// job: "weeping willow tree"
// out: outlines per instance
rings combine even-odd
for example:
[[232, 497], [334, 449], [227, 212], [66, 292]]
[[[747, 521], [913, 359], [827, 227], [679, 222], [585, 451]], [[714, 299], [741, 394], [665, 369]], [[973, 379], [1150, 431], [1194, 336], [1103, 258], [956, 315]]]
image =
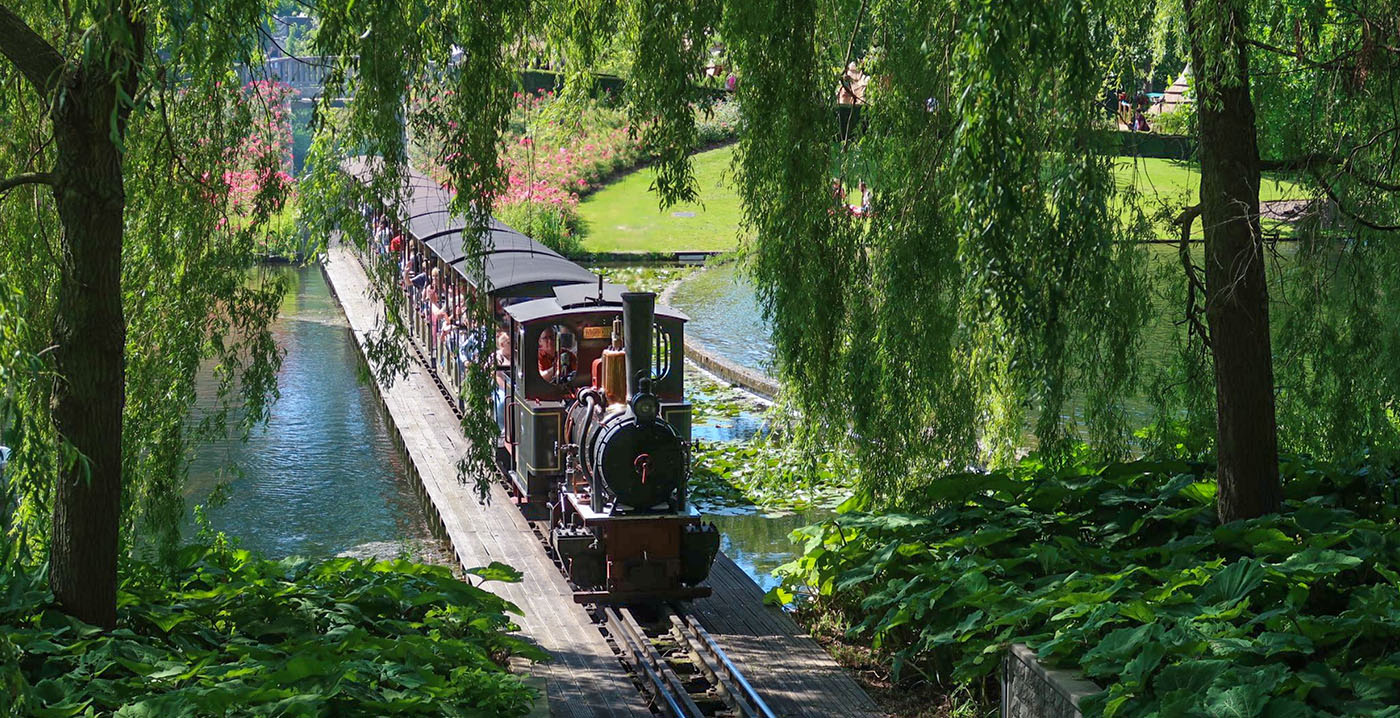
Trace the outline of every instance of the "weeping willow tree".
[[[802, 415], [809, 440], [842, 443], [857, 456], [867, 488], [894, 505], [940, 472], [1008, 462], [1031, 437], [1049, 462], [1065, 461], [1081, 437], [1100, 458], [1119, 457], [1134, 449], [1125, 400], [1155, 399], [1161, 421], [1151, 435], [1180, 437], [1171, 426], [1202, 434], [1174, 446], [1216, 459], [1220, 481], [1219, 514], [1226, 520], [1275, 511], [1279, 504], [1278, 448], [1340, 456], [1396, 447], [1393, 285], [1395, 82], [1395, 3], [1338, 6], [1304, 2], [1002, 3], [795, 0], [765, 4], [727, 3], [719, 11], [705, 3], [654, 4], [641, 13], [627, 4], [597, 3], [569, 16], [575, 45], [615, 13], [635, 37], [657, 25], [694, 48], [697, 27], [718, 28], [738, 69], [742, 128], [735, 175], [750, 228], [753, 273], [773, 331], [779, 371]], [[1111, 168], [1120, 147], [1106, 144], [1098, 102], [1111, 78], [1130, 75], [1144, 48], [1191, 58], [1195, 73], [1202, 201], [1172, 213], [1183, 242], [1176, 274], [1182, 302], [1150, 306], [1145, 251], [1136, 243], [1157, 233], [1158, 199], [1115, 185]], [[1322, 208], [1303, 223], [1297, 260], [1269, 277], [1259, 194], [1263, 170], [1295, 172]], [[1142, 331], [1154, 311], [1173, 318], [1180, 340], [1178, 363], [1143, 362]], [[855, 135], [832, 106], [845, 66], [856, 59], [870, 76]], [[877, 188], [870, 220], [849, 217], [831, 185], [862, 179]], [[684, 182], [684, 170], [662, 169], [657, 184], [664, 204]], [[1189, 243], [1196, 226], [1205, 234], [1201, 261]]]
[[[217, 0], [192, 4], [159, 0], [92, 0], [74, 3], [0, 3], [0, 114], [6, 131], [0, 141], [0, 337], [5, 438], [18, 449], [4, 478], [5, 560], [49, 565], [49, 584], [62, 608], [90, 623], [114, 625], [117, 566], [125, 551], [168, 549], [177, 543], [192, 432], [187, 429], [196, 373], [203, 362], [215, 362], [226, 407], [237, 404], [245, 428], [265, 419], [280, 355], [268, 329], [282, 294], [276, 282], [247, 281], [271, 216], [283, 207], [290, 187], [278, 177], [285, 157], [267, 151], [280, 129], [261, 121], [276, 114], [265, 98], [246, 92], [237, 70], [257, 76], [277, 3], [261, 0]], [[509, 109], [517, 53], [534, 29], [567, 16], [611, 18], [584, 3], [373, 1], [309, 5], [321, 23], [310, 43], [329, 69], [311, 153], [311, 173], [298, 187], [305, 221], [316, 238], [336, 230], [363, 248], [366, 238], [360, 210], [371, 197], [391, 198], [405, 189], [407, 128], [441, 133], [453, 154], [442, 158], [458, 191], [457, 208], [482, 232], [503, 177], [496, 152]], [[694, 41], [705, 24], [686, 10], [638, 4], [626, 13], [640, 73], [651, 79], [633, 84], [632, 115], [663, 170], [662, 194], [675, 199], [693, 195], [685, 153], [695, 136], [687, 78], [701, 51]], [[462, 470], [481, 475], [490, 464], [494, 427], [485, 409], [490, 374], [476, 366], [469, 382], [466, 432], [476, 440]], [[403, 366], [402, 326], [390, 320], [373, 339], [370, 351], [385, 379]], [[352, 185], [338, 170], [350, 155], [378, 157], [372, 186]], [[259, 180], [252, 197], [237, 201], [230, 178], [250, 173]], [[427, 91], [450, 98], [428, 113], [417, 100]], [[386, 270], [376, 277], [377, 293], [386, 298], [393, 279]]]
[[[938, 472], [1008, 460], [1028, 432], [1051, 460], [1064, 457], [1081, 434], [1104, 457], [1129, 451], [1124, 399], [1145, 379], [1137, 354], [1148, 305], [1139, 239], [1146, 219], [1141, 200], [1114, 187], [1112, 151], [1094, 131], [1103, 78], [1116, 74], [1124, 33], [1153, 12], [1197, 57], [1202, 117], [1204, 219], [1208, 332], [1194, 335], [1196, 371], [1177, 393], [1214, 412], [1222, 386], [1240, 377], [1217, 361], [1232, 291], [1263, 268], [1258, 216], [1259, 171], [1270, 163], [1304, 172], [1340, 218], [1310, 234], [1284, 300], [1280, 352], [1269, 352], [1272, 323], [1254, 315], [1247, 352], [1275, 369], [1285, 445], [1333, 451], [1394, 442], [1393, 275], [1396, 8], [1222, 1], [1184, 4], [895, 2], [890, 0], [444, 2], [439, 0], [310, 3], [321, 24], [309, 42], [330, 70], [300, 201], [313, 236], [366, 244], [360, 209], [369, 198], [403, 192], [409, 133], [438, 133], [459, 209], [481, 232], [503, 180], [498, 151], [521, 49], [551, 42], [568, 62], [568, 96], [587, 91], [587, 65], [607, 52], [631, 65], [624, 100], [656, 168], [661, 203], [693, 198], [694, 88], [709, 37], [722, 34], [738, 71], [742, 127], [735, 178], [753, 231], [753, 269], [774, 330], [780, 369], [813, 437], [845, 443], [859, 459], [870, 489], [892, 503]], [[230, 171], [274, 175], [280, 158], [241, 151], [269, 110], [241, 88], [234, 67], [258, 67], [273, 3], [256, 0], [90, 0], [63, 4], [0, 4], [0, 113], [8, 130], [0, 142], [0, 310], [9, 435], [19, 445], [9, 554], [50, 562], [50, 581], [61, 604], [87, 621], [112, 625], [117, 558], [146, 537], [165, 546], [175, 541], [195, 371], [203, 360], [220, 362], [225, 394], [256, 422], [275, 390], [276, 347], [267, 332], [280, 288], [246, 281], [262, 228], [287, 194], [283, 182], [264, 182], [248, 205], [231, 206]], [[469, 380], [467, 434], [476, 440], [462, 470], [480, 475], [490, 464], [489, 374], [478, 366]], [[831, 109], [843, 67], [858, 59], [873, 76], [854, 139]], [[864, 177], [876, 187], [872, 219], [849, 218], [830, 185]], [[403, 365], [393, 318], [370, 345], [383, 374]], [[379, 157], [371, 187], [350, 184], [337, 168], [351, 154]], [[1278, 476], [1265, 451], [1248, 463], [1265, 487]], [[1261, 415], [1217, 413], [1218, 436]], [[1254, 377], [1254, 399], [1273, 406], [1273, 382]], [[1244, 308], [1267, 306], [1267, 286], [1252, 283]], [[385, 270], [374, 282], [385, 298], [393, 280]]]
[[[1137, 379], [1136, 345], [1147, 307], [1140, 253], [1110, 207], [1115, 190], [1110, 148], [1102, 145], [1097, 104], [1112, 58], [1112, 32], [1081, 3], [807, 2], [728, 6], [724, 27], [742, 76], [739, 91], [744, 123], [739, 154], [739, 190], [755, 234], [753, 270], [772, 325], [780, 371], [815, 437], [849, 439], [869, 488], [892, 502], [936, 474], [1010, 459], [1029, 431], [1048, 457], [1065, 456], [1079, 424], [1103, 454], [1122, 455], [1127, 427], [1122, 400]], [[858, 58], [874, 79], [866, 88], [858, 138], [844, 140], [831, 106], [841, 69]], [[833, 179], [851, 185], [865, 178], [876, 188], [870, 220], [851, 217], [832, 190]], [[1085, 397], [1083, 414], [1071, 417], [1068, 404], [1075, 394]]]
[[[1186, 425], [1213, 427], [1220, 482], [1219, 512], [1223, 520], [1274, 512], [1280, 505], [1278, 450], [1304, 452], [1341, 460], [1365, 451], [1384, 464], [1400, 444], [1396, 421], [1397, 382], [1392, 366], [1397, 334], [1394, 291], [1397, 190], [1394, 144], [1387, 141], [1400, 127], [1395, 100], [1397, 69], [1395, 4], [1252, 3], [1229, 1], [1162, 4], [1161, 16], [1191, 51], [1200, 121], [1201, 202], [1184, 209], [1176, 221], [1184, 242], [1198, 216], [1205, 236], [1204, 266], [1197, 267], [1182, 249], [1188, 284], [1204, 303], [1188, 302], [1185, 319], [1198, 329], [1186, 340], [1172, 398], [1160, 407], [1187, 417]], [[1270, 250], [1261, 217], [1262, 170], [1291, 171], [1309, 191], [1310, 209], [1296, 230], [1296, 250]]]
[[[17, 452], [5, 475], [6, 561], [48, 561], [50, 586], [63, 608], [98, 626], [114, 624], [117, 560], [125, 549], [174, 545], [183, 511], [183, 482], [194, 377], [201, 361], [212, 358], [222, 365], [220, 395], [228, 403], [242, 403], [244, 420], [254, 422], [265, 415], [279, 357], [266, 325], [276, 313], [281, 292], [276, 282], [247, 281], [245, 271], [262, 247], [263, 229], [286, 193], [278, 177], [281, 158], [248, 144], [258, 137], [271, 147], [264, 118], [271, 108], [239, 87], [233, 65], [254, 53], [253, 34], [264, 18], [260, 3], [232, 2], [191, 8], [179, 3], [83, 2], [0, 4], [0, 192], [0, 284], [5, 287], [4, 438]], [[246, 172], [265, 180], [238, 202], [229, 194], [231, 177]]]

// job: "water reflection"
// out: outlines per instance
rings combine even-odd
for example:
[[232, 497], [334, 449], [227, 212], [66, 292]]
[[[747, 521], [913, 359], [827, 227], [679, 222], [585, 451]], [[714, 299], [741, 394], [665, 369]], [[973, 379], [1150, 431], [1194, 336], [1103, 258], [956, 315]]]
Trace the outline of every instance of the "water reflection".
[[[279, 377], [280, 399], [274, 404], [267, 427], [256, 430], [247, 443], [226, 439], [197, 447], [185, 495], [189, 507], [207, 500], [218, 484], [227, 483], [228, 503], [207, 512], [213, 528], [240, 539], [243, 546], [276, 558], [293, 554], [315, 557], [329, 556], [369, 542], [423, 542], [429, 539], [419, 503], [405, 477], [404, 465], [388, 434], [386, 421], [372, 389], [357, 379], [362, 360], [344, 318], [318, 267], [260, 269], [288, 274], [291, 287], [272, 331], [286, 354]], [[209, 367], [200, 375], [196, 413], [212, 406], [215, 384]], [[187, 520], [187, 536], [193, 521]]]
[[691, 319], [686, 326], [687, 335], [745, 366], [764, 370], [771, 361], [774, 349], [768, 327], [764, 321], [752, 284], [737, 261], [705, 268], [684, 280], [677, 288], [671, 299], [671, 305], [686, 313]]
[[[745, 367], [767, 372], [772, 364], [774, 347], [752, 281], [737, 261], [704, 268], [682, 281], [672, 296], [671, 304], [691, 317], [685, 332], [721, 355]], [[1153, 312], [1143, 330], [1142, 356], [1148, 364], [1170, 361], [1176, 352], [1173, 336], [1178, 333], [1181, 310], [1171, 297], [1184, 293], [1185, 280], [1176, 244], [1143, 244]], [[1281, 242], [1269, 246], [1266, 266], [1271, 296], [1282, 296], [1278, 288], [1297, 251], [1297, 243]], [[1130, 422], [1139, 427], [1155, 420], [1153, 407], [1144, 394], [1125, 398], [1124, 406]], [[1078, 423], [1083, 424], [1086, 399], [1081, 395], [1072, 395], [1066, 409]], [[1204, 265], [1203, 246], [1197, 242], [1191, 249], [1193, 260], [1199, 267]], [[1036, 413], [1033, 408], [1028, 415], [1028, 425], [1034, 425]], [[1027, 433], [1028, 446], [1035, 440]]]
[[744, 411], [733, 417], [709, 417], [694, 422], [692, 426], [692, 440], [710, 442], [742, 441], [756, 436], [766, 428], [766, 422], [762, 415], [755, 412]]
[[796, 514], [771, 516], [755, 513], [732, 515], [715, 513], [708, 516], [722, 533], [721, 547], [724, 553], [751, 577], [765, 592], [781, 582], [771, 574], [777, 567], [792, 560], [798, 552], [789, 537], [792, 531], [832, 516], [832, 512], [814, 510]]

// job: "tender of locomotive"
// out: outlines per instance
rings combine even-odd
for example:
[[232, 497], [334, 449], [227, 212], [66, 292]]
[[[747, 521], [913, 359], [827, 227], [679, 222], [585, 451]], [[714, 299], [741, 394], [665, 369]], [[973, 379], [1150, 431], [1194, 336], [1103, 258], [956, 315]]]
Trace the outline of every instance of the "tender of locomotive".
[[[412, 172], [398, 206], [366, 208], [367, 219], [381, 230], [376, 249], [380, 261], [395, 261], [403, 278], [405, 321], [447, 395], [461, 395], [467, 362], [475, 361], [486, 331], [496, 334], [494, 411], [502, 435], [497, 460], [515, 499], [532, 519], [549, 518], [549, 539], [575, 585], [578, 602], [605, 603], [693, 598], [710, 595], [704, 582], [719, 549], [719, 534], [687, 500], [690, 465], [690, 407], [684, 400], [683, 343], [684, 314], [656, 305], [652, 293], [626, 293], [538, 242], [494, 220], [481, 240], [449, 208], [452, 195], [427, 178]], [[496, 327], [467, 326], [459, 308], [483, 290], [494, 302]], [[364, 183], [374, 171], [374, 161], [350, 160], [343, 169]]]
[[688, 502], [690, 407], [684, 400], [682, 335], [685, 316], [654, 304], [654, 294], [625, 292], [601, 283], [596, 286], [576, 284], [556, 288], [554, 296], [507, 306], [511, 327], [513, 397], [503, 431], [508, 474], [521, 501], [548, 506], [551, 527], [550, 540], [578, 589], [574, 597], [581, 602], [623, 602], [636, 599], [687, 598], [709, 595], [709, 588], [697, 585], [706, 578], [719, 547], [719, 533]]

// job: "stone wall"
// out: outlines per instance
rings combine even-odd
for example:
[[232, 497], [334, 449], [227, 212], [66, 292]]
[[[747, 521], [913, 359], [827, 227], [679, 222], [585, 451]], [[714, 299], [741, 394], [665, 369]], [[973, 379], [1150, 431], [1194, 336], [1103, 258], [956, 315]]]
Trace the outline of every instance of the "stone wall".
[[1002, 669], [1002, 718], [1083, 718], [1078, 706], [1081, 698], [1101, 691], [1097, 685], [1082, 678], [1073, 671], [1049, 669], [1040, 664], [1034, 651], [1024, 644], [1013, 644], [1004, 658]]

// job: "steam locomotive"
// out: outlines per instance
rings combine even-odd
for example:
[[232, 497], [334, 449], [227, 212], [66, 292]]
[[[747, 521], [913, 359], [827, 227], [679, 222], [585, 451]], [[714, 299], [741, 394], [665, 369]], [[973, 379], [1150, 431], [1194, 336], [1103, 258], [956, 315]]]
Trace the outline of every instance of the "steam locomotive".
[[[447, 209], [452, 195], [424, 176], [413, 175], [399, 205], [365, 207], [379, 261], [398, 263], [409, 330], [430, 359], [432, 371], [448, 396], [460, 398], [469, 363], [477, 362], [486, 330], [496, 334], [493, 407], [500, 435], [497, 451], [498, 466], [514, 499], [531, 516], [548, 522], [548, 540], [575, 587], [574, 599], [581, 603], [616, 603], [697, 598], [711, 594], [704, 582], [719, 550], [720, 534], [689, 502], [691, 408], [684, 398], [683, 344], [684, 314], [657, 304], [653, 293], [623, 291], [536, 241], [493, 219], [488, 236], [478, 241], [468, 224]], [[482, 291], [493, 300], [495, 327], [471, 326], [463, 307]], [[373, 167], [354, 159], [344, 169], [363, 182]]]

